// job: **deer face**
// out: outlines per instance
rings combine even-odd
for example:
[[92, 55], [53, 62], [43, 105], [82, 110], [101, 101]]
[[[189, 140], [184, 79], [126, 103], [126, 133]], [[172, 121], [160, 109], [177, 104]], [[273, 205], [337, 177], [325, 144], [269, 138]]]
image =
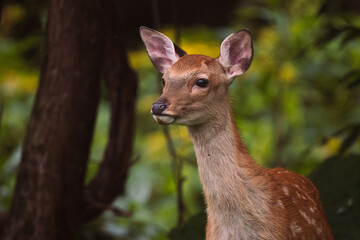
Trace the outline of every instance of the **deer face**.
[[176, 62], [164, 73], [163, 78], [164, 84], [163, 93], [157, 101], [153, 104], [152, 111], [155, 120], [163, 124], [167, 124], [171, 123], [185, 125], [198, 125], [206, 122], [213, 117], [215, 105], [227, 94], [228, 82], [222, 66], [214, 59], [206, 56], [198, 55], [185, 55]]
[[150, 58], [155, 67], [164, 74], [163, 79], [164, 84], [163, 93], [157, 101], [152, 106], [152, 113], [155, 120], [161, 124], [179, 124], [189, 126], [203, 124], [218, 116], [221, 111], [224, 102], [228, 97], [228, 88], [231, 83], [231, 78], [244, 72], [248, 69], [251, 63], [253, 54], [251, 36], [247, 30], [243, 30], [231, 35], [225, 39], [221, 46], [221, 53], [220, 57], [215, 59], [207, 56], [199, 55], [188, 55], [178, 47], [166, 36], [154, 30], [142, 27], [140, 33], [145, 45]]

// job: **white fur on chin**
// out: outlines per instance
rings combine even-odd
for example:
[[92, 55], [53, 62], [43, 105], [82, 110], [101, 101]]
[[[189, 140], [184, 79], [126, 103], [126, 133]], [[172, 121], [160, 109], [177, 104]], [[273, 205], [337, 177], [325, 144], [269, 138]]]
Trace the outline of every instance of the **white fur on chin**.
[[153, 113], [153, 118], [160, 124], [170, 124], [174, 122], [175, 118], [171, 116], [165, 115], [154, 115]]

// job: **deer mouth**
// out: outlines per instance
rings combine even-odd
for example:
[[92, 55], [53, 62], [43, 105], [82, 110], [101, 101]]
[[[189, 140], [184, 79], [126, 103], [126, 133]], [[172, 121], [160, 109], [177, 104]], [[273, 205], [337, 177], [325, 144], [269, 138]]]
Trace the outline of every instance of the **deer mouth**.
[[175, 121], [175, 117], [170, 115], [164, 114], [156, 115], [154, 114], [152, 115], [153, 117], [159, 124], [166, 125], [173, 123]]

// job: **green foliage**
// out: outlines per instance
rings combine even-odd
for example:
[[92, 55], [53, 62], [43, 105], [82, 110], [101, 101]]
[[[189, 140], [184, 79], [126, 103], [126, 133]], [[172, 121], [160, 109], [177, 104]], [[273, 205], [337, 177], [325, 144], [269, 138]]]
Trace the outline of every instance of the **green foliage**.
[[[283, 9], [270, 4], [265, 7], [251, 6], [238, 10], [239, 22], [247, 21], [251, 27], [256, 19], [260, 18], [267, 24], [255, 33], [255, 56], [253, 65], [244, 80], [239, 81], [234, 87], [233, 93], [237, 118], [245, 139], [249, 137], [258, 141], [248, 141], [250, 150], [256, 159], [263, 159], [263, 164], [271, 166], [276, 165], [283, 165], [301, 173], [306, 174], [324, 158], [337, 152], [345, 136], [336, 136], [339, 143], [335, 145], [321, 139], [328, 139], [337, 130], [349, 124], [359, 121], [358, 95], [359, 91], [358, 87], [348, 87], [359, 75], [348, 77], [358, 70], [359, 55], [357, 53], [360, 39], [356, 35], [349, 38], [350, 32], [342, 32], [330, 39], [324, 40], [329, 25], [334, 27], [334, 16], [319, 15], [319, 10], [322, 6], [322, 1], [293, 1], [287, 3]], [[255, 132], [249, 130], [248, 125], [254, 125], [263, 130]], [[359, 145], [353, 145], [353, 151], [359, 151]], [[352, 24], [341, 22], [344, 26]], [[342, 16], [337, 16], [338, 23]], [[263, 150], [258, 149], [259, 144]]]
[[[190, 54], [197, 53], [218, 57], [221, 41], [229, 34], [241, 28], [249, 28], [254, 38], [255, 55], [253, 64], [246, 74], [234, 80], [231, 90], [235, 119], [250, 153], [259, 164], [266, 166], [281, 165], [306, 175], [322, 163], [325, 158], [338, 154], [360, 153], [359, 127], [360, 119], [359, 99], [360, 93], [360, 40], [359, 36], [360, 16], [347, 11], [342, 12], [321, 0], [297, 0], [293, 1], [261, 0], [250, 2], [233, 9], [231, 25], [213, 30], [205, 26], [193, 26], [181, 29], [180, 46]], [[131, 168], [125, 194], [119, 198], [113, 205], [134, 213], [130, 218], [118, 217], [107, 211], [103, 216], [92, 223], [83, 226], [77, 239], [168, 239], [204, 239], [204, 207], [193, 148], [184, 127], [171, 126], [170, 131], [178, 156], [183, 162], [185, 215], [186, 224], [168, 233], [176, 224], [177, 215], [174, 177], [164, 134], [149, 113], [152, 104], [159, 95], [158, 75], [148, 58], [143, 45], [139, 42], [138, 48], [128, 50], [131, 65], [137, 72], [139, 80], [135, 145], [133, 158], [135, 163]], [[44, 7], [27, 9], [26, 5], [6, 3], [3, 9], [0, 38], [0, 211], [9, 208], [16, 170], [37, 84], [44, 39]], [[344, 159], [333, 158], [327, 161], [311, 176], [319, 186], [332, 225], [340, 227], [334, 231], [338, 239], [356, 239], [343, 234], [345, 226], [339, 220], [350, 221], [355, 217], [348, 210], [352, 208], [358, 212], [358, 195], [351, 195], [358, 181], [345, 177], [357, 174], [348, 169], [359, 169], [353, 155]], [[102, 157], [108, 134], [109, 108], [105, 91], [99, 109], [87, 177], [88, 182], [95, 174]], [[331, 185], [322, 184], [326, 179], [332, 179], [338, 191], [331, 190]], [[32, 18], [36, 27], [22, 28]], [[174, 36], [170, 28], [159, 29], [169, 36]], [[335, 213], [341, 206], [346, 210], [340, 214]], [[200, 212], [199, 216], [191, 217]]]

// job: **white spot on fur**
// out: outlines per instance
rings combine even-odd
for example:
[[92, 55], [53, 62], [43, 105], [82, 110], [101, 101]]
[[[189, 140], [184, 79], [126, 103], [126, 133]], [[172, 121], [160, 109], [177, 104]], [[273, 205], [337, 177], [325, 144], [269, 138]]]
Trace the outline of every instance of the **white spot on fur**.
[[315, 226], [316, 225], [315, 220], [308, 216], [305, 212], [301, 211], [299, 211], [300, 213], [309, 224]]
[[302, 198], [305, 200], [307, 200], [307, 197], [303, 195], [302, 194]]
[[313, 214], [315, 211], [313, 207], [309, 207], [309, 209]]
[[321, 227], [317, 227], [316, 230], [316, 231], [319, 236], [322, 232], [322, 228]]
[[285, 208], [282, 201], [281, 200], [277, 200], [278, 205], [282, 208], [285, 209]]
[[298, 233], [302, 232], [302, 228], [300, 226], [296, 225], [295, 221], [294, 224], [293, 222], [290, 226], [292, 235], [295, 237]]
[[305, 195], [307, 199], [310, 199], [309, 195], [305, 192], [304, 191], [304, 195]]
[[285, 185], [283, 188], [283, 193], [284, 191], [285, 195], [289, 196], [289, 191], [287, 187]]

